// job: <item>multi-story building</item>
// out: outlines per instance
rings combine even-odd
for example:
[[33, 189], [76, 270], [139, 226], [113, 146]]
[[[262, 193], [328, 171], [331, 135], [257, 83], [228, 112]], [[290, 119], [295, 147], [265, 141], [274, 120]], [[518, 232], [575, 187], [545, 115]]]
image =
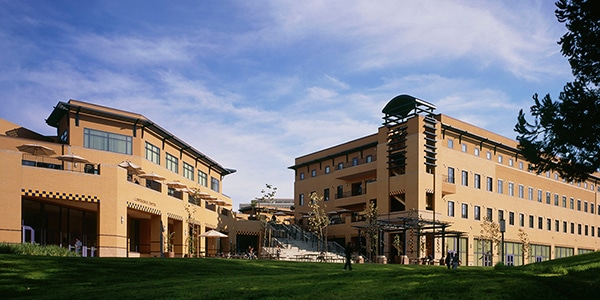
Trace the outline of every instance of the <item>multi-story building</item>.
[[[349, 242], [364, 253], [367, 246], [379, 255], [387, 257], [390, 261], [399, 254], [408, 256], [413, 262], [428, 257], [437, 262], [449, 252], [457, 252], [463, 265], [486, 266], [502, 261], [510, 265], [519, 265], [600, 250], [600, 178], [597, 173], [584, 182], [568, 182], [553, 172], [538, 174], [529, 170], [529, 165], [518, 152], [518, 142], [442, 114], [435, 113], [435, 105], [407, 95], [401, 95], [391, 100], [383, 109], [383, 125], [374, 134], [299, 157], [291, 167], [295, 172], [295, 217], [300, 225], [306, 225], [306, 216], [311, 212], [307, 204], [310, 192], [315, 192], [324, 198], [331, 221], [327, 229], [329, 240], [334, 240], [343, 245]], [[368, 203], [375, 203], [377, 222], [366, 222]], [[376, 239], [367, 233], [370, 228], [377, 230]]]
[[[0, 235], [0, 241], [13, 243], [26, 242], [67, 246], [73, 244], [76, 237], [80, 238], [85, 248], [84, 255], [115, 257], [161, 256], [173, 252], [175, 256], [198, 255], [213, 255], [221, 251], [234, 251], [236, 234], [235, 219], [230, 209], [233, 200], [222, 193], [223, 178], [236, 171], [224, 167], [190, 145], [142, 115], [74, 100], [58, 103], [45, 122], [56, 129], [57, 136], [46, 137], [0, 118]], [[228, 238], [207, 238], [200, 236], [211, 229], [227, 234]], [[243, 239], [249, 243], [257, 238]]]

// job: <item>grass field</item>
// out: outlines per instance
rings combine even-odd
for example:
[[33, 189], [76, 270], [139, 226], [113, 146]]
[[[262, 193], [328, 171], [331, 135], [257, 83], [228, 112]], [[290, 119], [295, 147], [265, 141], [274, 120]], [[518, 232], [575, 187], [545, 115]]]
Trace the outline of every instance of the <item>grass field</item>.
[[600, 299], [600, 252], [520, 267], [482, 268], [478, 267], [461, 267], [455, 271], [438, 266], [429, 266], [366, 264], [354, 265], [354, 271], [343, 271], [343, 264], [253, 260], [217, 259], [169, 259], [153, 258], [141, 259], [107, 258], [54, 257], [0, 254], [0, 299], [246, 299], [348, 299], [352, 300], [361, 299]]

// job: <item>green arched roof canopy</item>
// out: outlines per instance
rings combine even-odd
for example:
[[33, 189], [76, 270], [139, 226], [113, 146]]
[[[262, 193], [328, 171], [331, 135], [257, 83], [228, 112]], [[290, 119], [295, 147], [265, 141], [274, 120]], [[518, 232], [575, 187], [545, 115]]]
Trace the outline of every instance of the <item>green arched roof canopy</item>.
[[382, 111], [385, 115], [384, 118], [387, 124], [390, 121], [397, 121], [401, 119], [405, 119], [409, 117], [423, 112], [428, 113], [432, 113], [436, 108], [436, 106], [423, 100], [414, 97], [409, 95], [404, 94], [395, 97], [386, 104]]

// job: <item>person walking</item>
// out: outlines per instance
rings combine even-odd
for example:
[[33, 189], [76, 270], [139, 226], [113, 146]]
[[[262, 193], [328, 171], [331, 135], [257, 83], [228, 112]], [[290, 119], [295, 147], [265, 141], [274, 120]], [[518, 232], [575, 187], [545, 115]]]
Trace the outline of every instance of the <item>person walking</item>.
[[350, 271], [352, 270], [352, 266], [351, 262], [352, 258], [352, 253], [353, 251], [350, 243], [349, 242], [345, 248], [345, 256], [346, 260], [345, 261], [344, 269], [345, 271], [348, 267]]
[[445, 259], [445, 263], [448, 269], [450, 269], [451, 265], [451, 253], [452, 252], [448, 251]]
[[459, 262], [459, 257], [457, 252], [455, 253], [453, 253], [452, 262], [452, 267], [453, 269], [457, 269]]

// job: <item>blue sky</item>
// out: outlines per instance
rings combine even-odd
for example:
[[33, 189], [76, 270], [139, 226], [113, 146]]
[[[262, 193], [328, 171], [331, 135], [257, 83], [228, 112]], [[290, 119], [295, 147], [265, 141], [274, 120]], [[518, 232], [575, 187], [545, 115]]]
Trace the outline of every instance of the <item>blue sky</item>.
[[518, 110], [531, 107], [533, 93], [550, 94], [556, 99], [564, 84], [572, 79], [568, 62], [561, 54], [557, 42], [567, 29], [555, 19], [553, 1], [456, 1], [373, 1], [331, 0], [281, 1], [18, 1], [0, 0], [0, 117], [47, 135], [57, 134], [44, 121], [58, 101], [74, 99], [141, 113], [226, 167], [237, 169], [237, 173], [226, 177], [223, 184], [224, 193], [232, 197], [236, 211], [239, 205], [259, 196], [266, 182], [278, 188], [277, 197], [293, 197], [293, 171], [288, 169], [296, 157], [376, 132], [382, 121], [382, 109], [389, 100], [400, 94], [409, 94], [437, 105], [437, 111], [512, 138]]

